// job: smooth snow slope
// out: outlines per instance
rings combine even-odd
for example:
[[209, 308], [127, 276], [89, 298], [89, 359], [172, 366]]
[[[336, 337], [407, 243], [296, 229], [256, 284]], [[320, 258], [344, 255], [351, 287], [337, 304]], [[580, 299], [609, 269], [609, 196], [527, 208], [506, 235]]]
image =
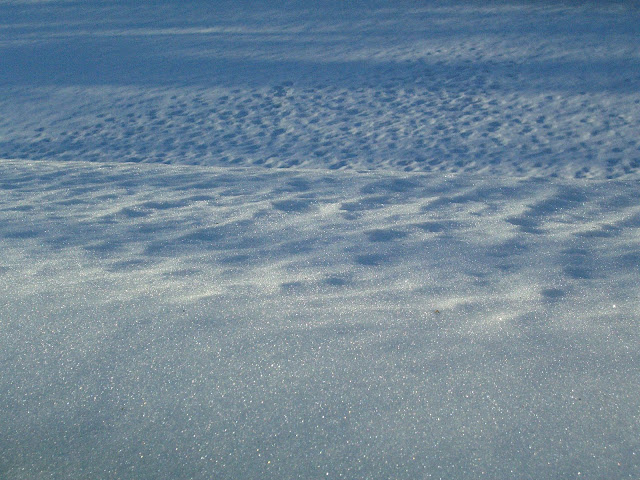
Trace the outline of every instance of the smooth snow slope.
[[0, 251], [0, 479], [139, 479], [640, 478], [640, 303], [640, 121], [640, 13], [634, 2], [378, 2], [374, 1], [154, 2], [0, 0]]
[[484, 474], [491, 478], [575, 478], [580, 471], [592, 478], [635, 478], [638, 474], [640, 376], [637, 287], [640, 258], [640, 208], [635, 201], [638, 182], [565, 182], [455, 177], [296, 171], [279, 172], [102, 164], [15, 161], [2, 163], [2, 404], [2, 477], [7, 478], [323, 478], [475, 478]]

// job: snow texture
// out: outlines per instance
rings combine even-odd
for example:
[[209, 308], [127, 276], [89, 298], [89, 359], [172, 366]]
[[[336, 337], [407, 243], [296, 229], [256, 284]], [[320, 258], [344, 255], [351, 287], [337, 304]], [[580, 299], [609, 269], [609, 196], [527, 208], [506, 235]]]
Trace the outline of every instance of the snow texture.
[[377, 479], [640, 478], [640, 33], [640, 10], [635, 2], [455, 1], [148, 1], [0, 0], [0, 479]]

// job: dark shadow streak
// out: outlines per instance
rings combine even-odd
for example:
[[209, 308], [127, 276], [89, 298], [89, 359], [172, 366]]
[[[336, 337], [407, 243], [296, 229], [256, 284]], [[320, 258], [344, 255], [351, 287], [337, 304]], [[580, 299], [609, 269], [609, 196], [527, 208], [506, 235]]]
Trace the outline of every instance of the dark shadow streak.
[[[609, 59], [541, 61], [530, 60], [525, 64], [497, 60], [430, 62], [425, 60], [401, 62], [377, 61], [334, 61], [248, 58], [240, 59], [189, 56], [179, 51], [185, 45], [177, 45], [168, 37], [145, 39], [123, 36], [106, 38], [51, 39], [41, 43], [0, 47], [0, 86], [137, 86], [141, 87], [184, 86], [264, 86], [292, 80], [298, 86], [317, 86], [329, 81], [335, 86], [378, 85], [391, 79], [396, 83], [440, 86], [446, 85], [448, 89], [480, 92], [487, 89], [504, 91], [561, 91], [565, 90], [589, 92], [635, 92], [640, 81], [640, 59]], [[274, 52], [285, 51], [286, 45], [280, 44]]]

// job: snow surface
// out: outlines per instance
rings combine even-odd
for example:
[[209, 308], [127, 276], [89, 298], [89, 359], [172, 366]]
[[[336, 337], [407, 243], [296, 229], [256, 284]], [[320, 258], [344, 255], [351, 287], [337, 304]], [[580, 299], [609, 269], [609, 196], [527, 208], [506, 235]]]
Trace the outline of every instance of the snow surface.
[[0, 5], [0, 299], [0, 479], [203, 479], [640, 478], [640, 32], [640, 10], [635, 2], [318, 1], [145, 1], [1, 0]]

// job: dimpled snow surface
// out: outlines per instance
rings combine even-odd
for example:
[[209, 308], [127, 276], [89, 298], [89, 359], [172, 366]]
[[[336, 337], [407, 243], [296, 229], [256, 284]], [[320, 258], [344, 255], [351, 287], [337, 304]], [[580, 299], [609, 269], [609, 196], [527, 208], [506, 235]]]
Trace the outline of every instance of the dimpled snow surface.
[[0, 478], [4, 480], [59, 479], [571, 479], [639, 479], [640, 467], [640, 9], [634, 1], [335, 1], [331, 0], [197, 1], [0, 0]]

